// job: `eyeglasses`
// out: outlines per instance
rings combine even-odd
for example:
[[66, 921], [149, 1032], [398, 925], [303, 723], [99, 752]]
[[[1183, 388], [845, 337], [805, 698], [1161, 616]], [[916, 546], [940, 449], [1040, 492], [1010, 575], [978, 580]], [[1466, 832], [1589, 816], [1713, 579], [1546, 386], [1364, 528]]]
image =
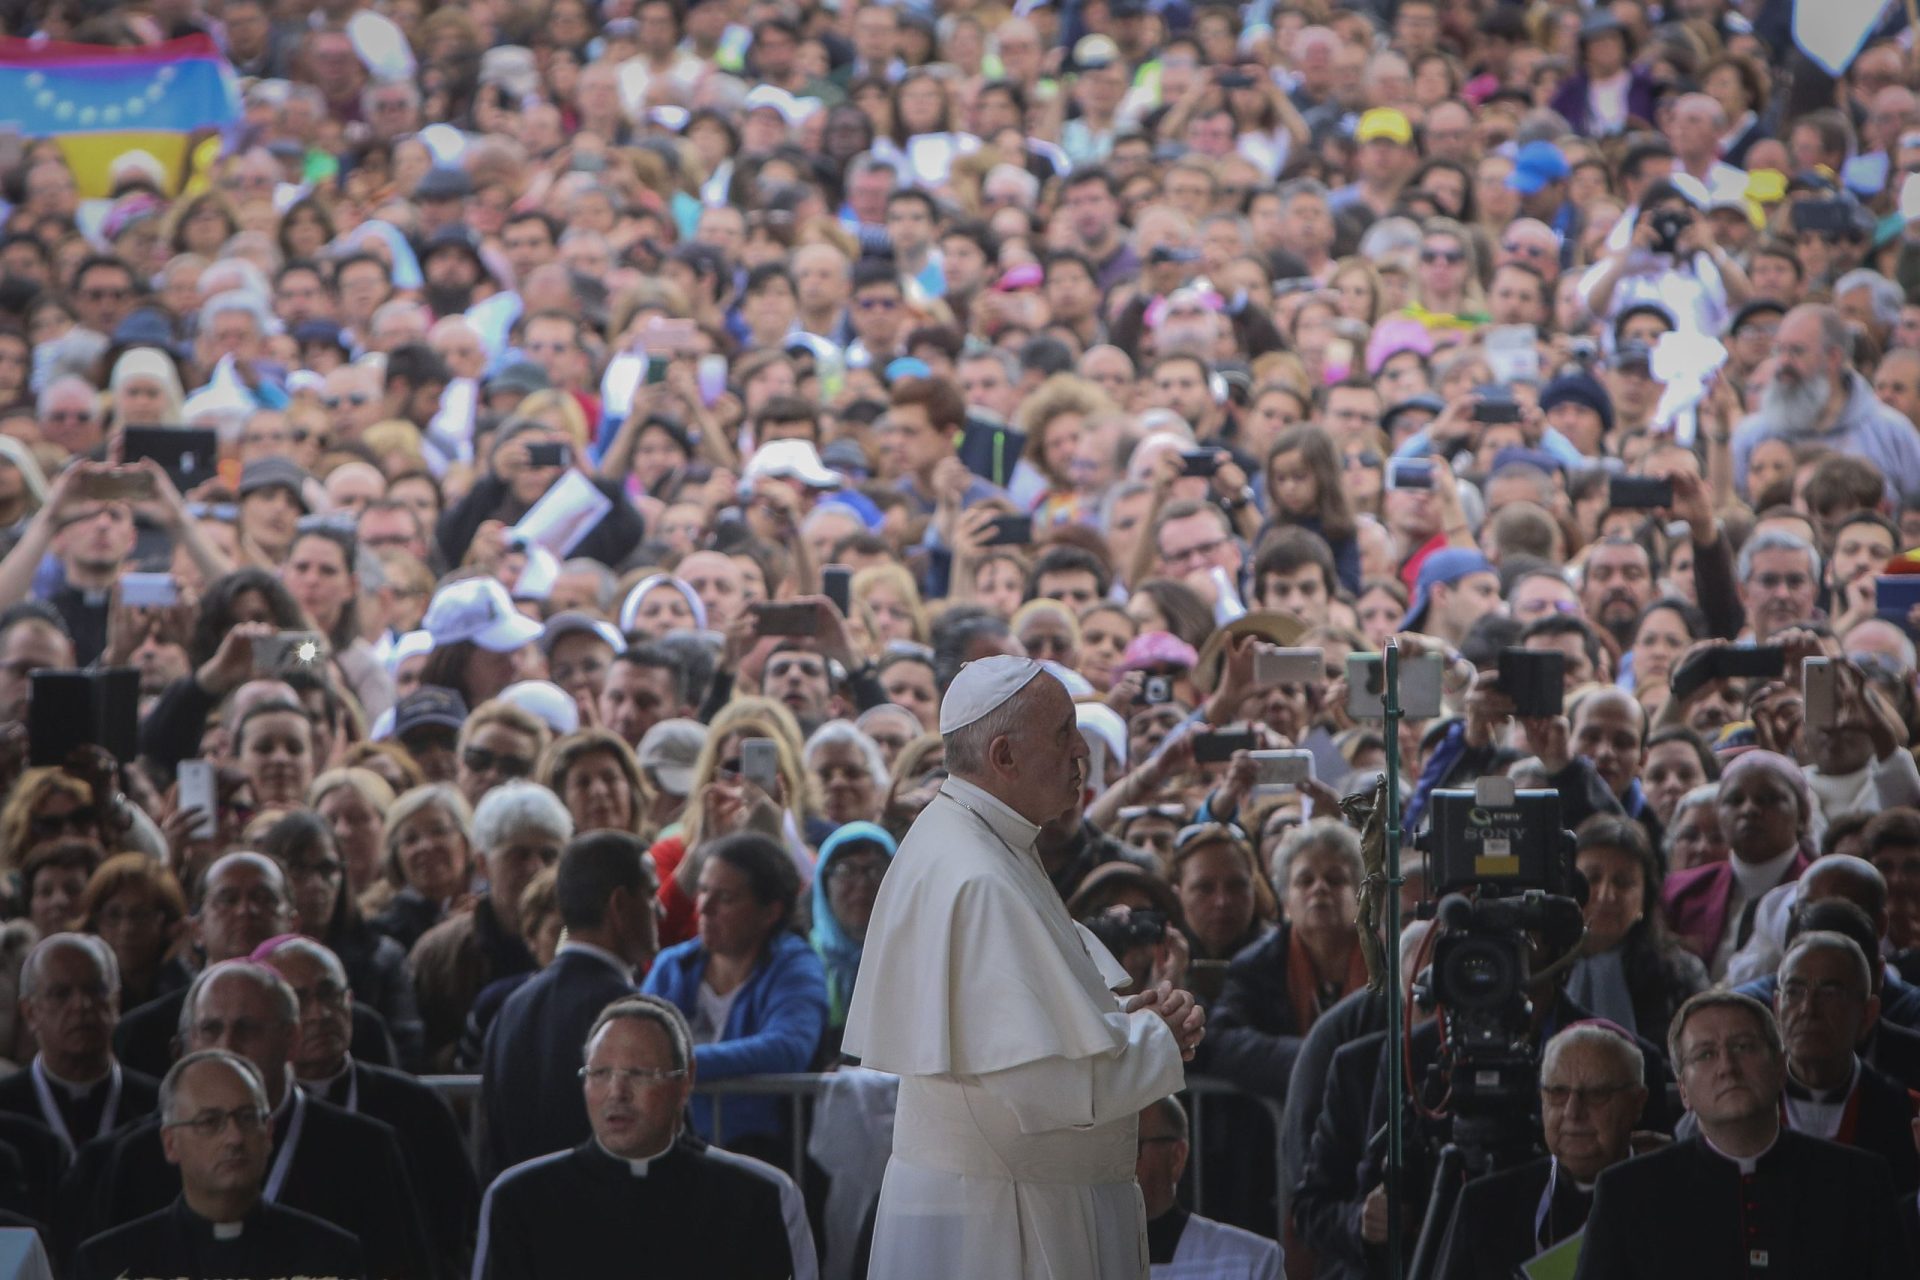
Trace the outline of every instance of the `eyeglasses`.
[[482, 748], [469, 746], [462, 752], [462, 763], [470, 771], [476, 773], [498, 772], [508, 778], [520, 778], [528, 776], [534, 767], [534, 761], [529, 758], [496, 752]]
[[344, 396], [323, 396], [321, 400], [323, 407], [333, 410], [349, 404], [355, 407], [365, 406], [371, 399], [370, 394], [365, 392], [354, 392]]
[[650, 1069], [603, 1067], [582, 1067], [577, 1075], [590, 1086], [598, 1088], [608, 1088], [617, 1083], [623, 1083], [636, 1089], [684, 1078], [687, 1074], [686, 1069]]
[[1519, 256], [1542, 259], [1546, 259], [1552, 256], [1551, 251], [1544, 246], [1519, 243], [1515, 242], [1503, 242], [1501, 246], [1503, 252]]
[[1344, 470], [1371, 469], [1380, 468], [1383, 464], [1383, 459], [1377, 454], [1370, 452], [1356, 454], [1344, 455], [1342, 464]]
[[837, 862], [830, 869], [829, 879], [838, 881], [857, 882], [876, 885], [882, 882], [888, 870], [888, 864], [884, 862], [872, 864]]
[[863, 311], [888, 311], [896, 309], [901, 305], [901, 299], [890, 297], [868, 297], [856, 299], [855, 304], [856, 308]]
[[1040, 635], [1022, 639], [1023, 646], [1028, 650], [1030, 656], [1038, 652], [1043, 651], [1065, 656], [1072, 651], [1073, 645], [1070, 637], [1058, 635]]
[[1579, 1087], [1560, 1085], [1542, 1085], [1541, 1090], [1542, 1101], [1551, 1109], [1562, 1110], [1577, 1098], [1588, 1109], [1602, 1107], [1634, 1086], [1627, 1084]]
[[1420, 256], [1421, 263], [1430, 265], [1441, 263], [1456, 265], [1465, 262], [1465, 252], [1460, 250], [1448, 250], [1422, 249]]
[[[315, 432], [303, 427], [295, 427], [290, 434], [294, 443], [303, 445], [313, 440], [322, 448], [326, 447], [331, 439], [325, 432]], [[366, 397], [357, 395], [351, 399], [356, 405], [365, 403]], [[328, 408], [339, 408], [339, 400], [324, 402]]]
[[286, 865], [287, 876], [291, 879], [318, 879], [330, 881], [340, 876], [344, 869], [343, 863], [336, 859], [328, 859], [319, 861], [295, 863], [290, 861]]
[[259, 1132], [266, 1124], [268, 1113], [259, 1107], [242, 1107], [227, 1111], [207, 1111], [186, 1120], [167, 1123], [162, 1127], [170, 1129], [188, 1128], [203, 1139], [217, 1139], [231, 1123], [240, 1135], [249, 1136]]
[[1723, 1044], [1707, 1044], [1700, 1046], [1682, 1058], [1682, 1065], [1685, 1070], [1713, 1066], [1721, 1060], [1723, 1054], [1728, 1058], [1748, 1059], [1759, 1056], [1770, 1051], [1770, 1047], [1758, 1037], [1738, 1037], [1727, 1041]]
[[246, 893], [233, 889], [219, 890], [208, 896], [205, 903], [205, 909], [221, 914], [227, 914], [246, 909], [252, 909], [264, 914], [274, 914], [282, 909], [283, 901], [274, 891], [265, 887], [258, 887]]

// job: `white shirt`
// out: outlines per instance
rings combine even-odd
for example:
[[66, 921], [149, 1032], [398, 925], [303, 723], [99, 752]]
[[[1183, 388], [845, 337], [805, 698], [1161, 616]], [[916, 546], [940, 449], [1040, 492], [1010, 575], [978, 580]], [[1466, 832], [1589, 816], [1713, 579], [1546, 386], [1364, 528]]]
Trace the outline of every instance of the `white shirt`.
[[1725, 974], [1732, 957], [1737, 950], [1740, 925], [1747, 903], [1763, 896], [1779, 883], [1799, 851], [1796, 846], [1762, 863], [1750, 863], [1731, 855], [1728, 860], [1732, 874], [1732, 886], [1722, 935], [1709, 966], [1710, 974], [1717, 979]]

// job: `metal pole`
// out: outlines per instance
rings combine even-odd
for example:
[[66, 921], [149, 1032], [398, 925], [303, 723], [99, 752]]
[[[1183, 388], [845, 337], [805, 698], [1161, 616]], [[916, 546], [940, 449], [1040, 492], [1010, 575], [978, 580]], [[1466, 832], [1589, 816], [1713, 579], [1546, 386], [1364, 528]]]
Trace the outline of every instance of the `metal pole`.
[[1388, 1156], [1386, 1169], [1387, 1247], [1390, 1280], [1401, 1280], [1404, 1264], [1402, 1242], [1402, 1188], [1404, 1108], [1404, 1063], [1402, 966], [1400, 952], [1402, 870], [1401, 866], [1400, 747], [1399, 727], [1402, 716], [1399, 697], [1400, 653], [1396, 641], [1390, 637], [1384, 645], [1384, 710], [1386, 746], [1386, 857], [1388, 874], [1386, 955], [1388, 972], [1387, 1031], [1389, 1045], [1388, 1114]]

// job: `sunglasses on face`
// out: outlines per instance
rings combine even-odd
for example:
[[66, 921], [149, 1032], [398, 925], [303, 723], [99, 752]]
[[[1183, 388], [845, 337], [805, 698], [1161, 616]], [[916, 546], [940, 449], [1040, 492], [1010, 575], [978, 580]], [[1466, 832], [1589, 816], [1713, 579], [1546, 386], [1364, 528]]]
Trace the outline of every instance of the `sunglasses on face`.
[[323, 396], [321, 402], [324, 407], [330, 410], [338, 409], [346, 405], [351, 405], [355, 407], [362, 407], [371, 400], [371, 394], [364, 392], [355, 392], [342, 396]]
[[1460, 250], [1423, 249], [1420, 255], [1420, 259], [1423, 264], [1431, 265], [1443, 263], [1453, 265], [1465, 262], [1465, 253]]
[[534, 760], [471, 746], [464, 749], [462, 756], [463, 763], [467, 769], [475, 773], [497, 772], [508, 778], [524, 778], [532, 772]]

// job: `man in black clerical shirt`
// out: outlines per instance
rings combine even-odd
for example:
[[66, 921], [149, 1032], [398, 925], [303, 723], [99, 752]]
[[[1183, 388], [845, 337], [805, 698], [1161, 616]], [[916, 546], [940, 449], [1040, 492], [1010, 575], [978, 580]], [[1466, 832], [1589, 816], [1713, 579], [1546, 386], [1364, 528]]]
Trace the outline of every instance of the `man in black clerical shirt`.
[[249, 1062], [223, 1050], [190, 1053], [172, 1068], [161, 1086], [161, 1137], [167, 1162], [178, 1167], [181, 1192], [172, 1205], [91, 1239], [80, 1247], [72, 1273], [76, 1280], [111, 1280], [134, 1275], [220, 1276], [225, 1280], [274, 1280], [289, 1276], [344, 1278], [366, 1276], [359, 1244], [351, 1235], [308, 1214], [267, 1202], [261, 1194], [272, 1154], [271, 1112], [259, 1077]]
[[[267, 1201], [312, 1214], [358, 1237], [371, 1275], [379, 1279], [451, 1276], [455, 1261], [434, 1257], [418, 1215], [414, 1189], [391, 1127], [336, 1107], [294, 1088], [290, 1064], [299, 1054], [300, 1023], [297, 996], [274, 970], [250, 961], [230, 961], [202, 972], [189, 989], [181, 1012], [180, 1039], [186, 1052], [223, 1048], [247, 1058], [262, 1079], [270, 1112], [272, 1158], [263, 1192]], [[85, 1213], [92, 1230], [63, 1233], [63, 1239], [80, 1239], [161, 1209], [180, 1192], [179, 1174], [165, 1160], [159, 1123], [152, 1119], [84, 1147], [64, 1187], [68, 1213]]]
[[112, 1034], [117, 1020], [120, 991], [117, 964], [110, 948], [97, 936], [58, 932], [38, 942], [25, 961], [20, 974], [20, 1008], [39, 1050], [28, 1067], [0, 1081], [0, 1111], [18, 1113], [47, 1126], [59, 1137], [70, 1158], [79, 1145], [152, 1113], [157, 1105], [158, 1083], [150, 1077], [121, 1067], [112, 1054]]
[[736, 1280], [775, 1280], [818, 1274], [812, 1243], [797, 1189], [786, 1175], [758, 1161], [705, 1146], [680, 1127], [695, 1080], [691, 1038], [685, 1019], [673, 1005], [654, 996], [634, 995], [615, 1000], [600, 1013], [585, 1037], [585, 1064], [578, 1073], [592, 1133], [579, 1147], [523, 1163], [501, 1175], [485, 1194], [474, 1271], [475, 1280], [569, 1280], [605, 1273], [610, 1258], [631, 1257], [648, 1275], [723, 1276]]
[[508, 997], [488, 1031], [483, 1057], [481, 1104], [487, 1121], [487, 1148], [481, 1170], [488, 1177], [515, 1164], [573, 1146], [587, 1136], [590, 1125], [568, 1055], [555, 1047], [580, 1043], [600, 1012], [611, 1002], [635, 991], [635, 968], [650, 963], [658, 948], [657, 877], [644, 843], [625, 833], [602, 831], [576, 837], [563, 851], [556, 867], [555, 899], [567, 933], [550, 964]]
[[297, 1083], [310, 1094], [340, 1108], [381, 1121], [392, 1128], [406, 1157], [413, 1185], [424, 1193], [422, 1214], [437, 1254], [462, 1276], [476, 1225], [480, 1189], [457, 1122], [448, 1104], [439, 1095], [404, 1072], [360, 1062], [350, 1052], [353, 996], [344, 966], [331, 950], [305, 937], [293, 936], [268, 941], [255, 955], [282, 976], [299, 1000], [301, 1033], [293, 1067]]
[[1913, 1099], [1906, 1089], [1860, 1059], [1856, 1047], [1879, 1012], [1879, 997], [1872, 993], [1869, 961], [1854, 940], [1838, 933], [1815, 931], [1796, 935], [1779, 966], [1774, 1008], [1787, 1054], [1783, 1108], [1785, 1125], [1796, 1131], [1872, 1152], [1887, 1162], [1897, 1192], [1911, 1193], [1920, 1187], [1920, 1154], [1916, 1154], [1910, 1129], [1914, 1114]]
[[1690, 997], [1676, 1014], [1668, 1038], [1683, 1100], [1698, 1122], [1697, 1133], [1657, 1152], [1622, 1162], [1600, 1174], [1583, 1240], [1577, 1280], [1713, 1280], [1754, 1277], [1847, 1277], [1851, 1280], [1910, 1280], [1916, 1271], [1895, 1213], [1893, 1188], [1885, 1163], [1876, 1156], [1797, 1133], [1779, 1123], [1786, 1059], [1779, 1031], [1767, 1007], [1749, 997], [1717, 989]]
[[1600, 1172], [1632, 1156], [1630, 1137], [1647, 1097], [1644, 1056], [1638, 1046], [1616, 1026], [1596, 1021], [1571, 1026], [1551, 1038], [1543, 1051], [1540, 1092], [1543, 1128], [1548, 1157], [1476, 1179], [1463, 1188], [1443, 1250], [1439, 1275], [1445, 1280], [1472, 1280], [1513, 1275], [1521, 1264], [1584, 1228], [1590, 1208], [1593, 1184]]
[[1279, 1280], [1283, 1273], [1281, 1247], [1273, 1241], [1244, 1230], [1195, 1215], [1179, 1204], [1176, 1191], [1190, 1152], [1189, 1126], [1186, 1111], [1171, 1095], [1140, 1112], [1136, 1173], [1147, 1216], [1150, 1260], [1155, 1278], [1204, 1275], [1213, 1280]]

